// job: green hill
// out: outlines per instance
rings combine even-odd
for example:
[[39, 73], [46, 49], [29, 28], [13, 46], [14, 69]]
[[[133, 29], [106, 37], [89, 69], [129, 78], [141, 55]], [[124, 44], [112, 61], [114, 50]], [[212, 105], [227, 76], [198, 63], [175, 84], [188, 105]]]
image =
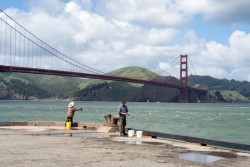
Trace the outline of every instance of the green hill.
[[243, 103], [250, 102], [250, 100], [244, 96], [239, 93], [235, 91], [221, 91], [220, 93], [224, 99], [228, 102], [239, 102], [237, 103], [241, 102]]
[[[108, 75], [124, 77], [127, 77], [141, 79], [146, 79], [150, 80], [156, 77], [157, 75], [150, 71], [144, 68], [140, 67], [133, 66], [131, 67], [126, 67], [110, 72], [106, 74]], [[100, 84], [105, 82], [110, 83], [114, 81], [107, 81], [101, 80], [89, 79], [84, 81], [79, 85], [79, 87], [81, 90], [85, 88], [89, 85], [94, 84]], [[128, 83], [130, 85], [135, 87], [139, 87], [143, 86], [142, 84]]]
[[[120, 100], [124, 98], [131, 100], [135, 94], [139, 89], [139, 88], [143, 86], [142, 84], [127, 83], [114, 81], [110, 81], [98, 80], [90, 79], [82, 82], [79, 86], [81, 90], [77, 92], [76, 93], [75, 95], [77, 100], [97, 100], [101, 101], [104, 100], [115, 101]], [[157, 75], [152, 72], [144, 68], [138, 67], [132, 66], [134, 67], [125, 67], [106, 74], [115, 76], [126, 77], [142, 79], [153, 79]]]
[[49, 96], [48, 92], [33, 84], [29, 82], [25, 82], [24, 80], [18, 79], [15, 77], [11, 76], [5, 79], [7, 80], [0, 78], [0, 99], [10, 99], [17, 100], [15, 99], [21, 100], [25, 100], [29, 99], [30, 100], [41, 99], [45, 98]]
[[[179, 90], [155, 86], [146, 85], [113, 81], [88, 79], [68, 77], [29, 74], [13, 73], [0, 73], [0, 99], [57, 99], [93, 100], [104, 101], [117, 101], [125, 98], [131, 101], [148, 101], [175, 102], [179, 102]], [[204, 94], [197, 94], [193, 92], [189, 92], [189, 102], [197, 102], [198, 100], [202, 102], [249, 102], [250, 96], [250, 83], [246, 81], [239, 81], [223, 79], [218, 79], [208, 76], [197, 76], [191, 75], [189, 78], [189, 85], [192, 86], [202, 88], [206, 88], [210, 90], [208, 95]], [[142, 79], [153, 80], [170, 83], [178, 84], [179, 80], [173, 77], [166, 77], [158, 76], [152, 72], [144, 68], [134, 66], [132, 67], [126, 67], [107, 73], [109, 75]]]
[[108, 74], [108, 75], [112, 75], [116, 76], [125, 77], [135, 78], [142, 79], [147, 79], [149, 80], [155, 78], [157, 75], [154, 73], [144, 68], [135, 66], [130, 66], [132, 67], [127, 67], [121, 68], [117, 70], [113, 71], [109, 73]]
[[0, 97], [0, 99], [33, 99], [39, 98], [37, 99], [52, 98], [57, 98], [61, 99], [66, 98], [70, 96], [72, 96], [75, 91], [79, 90], [78, 86], [80, 82], [80, 78], [63, 77], [59, 76], [55, 76], [35, 74], [10, 73], [1, 73], [0, 75], [0, 79], [1, 91], [6, 92], [8, 93], [3, 93]]
[[[159, 101], [160, 102], [178, 102], [179, 100], [179, 90], [175, 89], [168, 88], [164, 87], [148, 85], [144, 85], [142, 88], [137, 91], [135, 95], [132, 99], [132, 101], [136, 101], [147, 102], [145, 101], [155, 102]], [[155, 81], [166, 83], [179, 84], [179, 80], [173, 77], [167, 77], [158, 76], [152, 80]]]
[[223, 91], [225, 90], [230, 91], [234, 91], [239, 93], [244, 96], [248, 98], [250, 98], [250, 82], [244, 81], [240, 81], [224, 79], [220, 79], [214, 78], [210, 76], [200, 76], [192, 75], [190, 76], [189, 77], [189, 84], [192, 85], [196, 85], [198, 84], [202, 86], [200, 87], [206, 87], [210, 90], [216, 90]]
[[78, 87], [81, 82], [81, 80], [80, 78], [68, 77], [57, 76], [47, 75], [21, 74], [19, 74], [23, 77], [27, 77], [25, 78], [30, 81], [33, 84], [48, 92], [51, 98], [60, 98], [58, 99], [67, 98], [73, 95], [75, 91], [79, 90], [79, 88]]

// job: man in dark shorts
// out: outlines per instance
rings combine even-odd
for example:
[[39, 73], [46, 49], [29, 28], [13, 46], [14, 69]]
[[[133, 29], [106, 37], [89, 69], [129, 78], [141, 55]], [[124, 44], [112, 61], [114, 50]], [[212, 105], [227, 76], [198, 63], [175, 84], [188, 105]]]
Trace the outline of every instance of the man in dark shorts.
[[126, 116], [129, 115], [128, 108], [126, 104], [126, 100], [122, 100], [121, 103], [122, 103], [118, 108], [118, 113], [120, 118], [121, 124], [121, 130], [120, 132], [124, 134], [122, 135], [127, 135], [125, 132], [126, 120]]

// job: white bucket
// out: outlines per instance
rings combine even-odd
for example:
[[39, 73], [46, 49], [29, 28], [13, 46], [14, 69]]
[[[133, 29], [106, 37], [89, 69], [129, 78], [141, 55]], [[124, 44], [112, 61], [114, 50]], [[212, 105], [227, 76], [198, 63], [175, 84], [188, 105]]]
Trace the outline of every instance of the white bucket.
[[134, 130], [128, 130], [128, 137], [130, 137], [134, 136], [135, 132]]
[[142, 138], [143, 132], [144, 131], [138, 131], [136, 132], [137, 138]]

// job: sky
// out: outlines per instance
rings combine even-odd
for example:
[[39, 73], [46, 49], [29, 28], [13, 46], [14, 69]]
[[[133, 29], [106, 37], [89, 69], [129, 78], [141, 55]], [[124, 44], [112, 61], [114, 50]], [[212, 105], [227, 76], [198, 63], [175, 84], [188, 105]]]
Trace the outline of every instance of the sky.
[[[12, 17], [19, 23], [31, 32], [62, 52], [86, 65], [104, 72], [108, 72], [122, 67], [131, 66], [139, 66], [154, 71], [165, 69], [182, 54], [187, 54], [189, 58], [189, 75], [209, 75], [213, 77], [221, 79], [225, 78], [231, 80], [250, 81], [250, 12], [249, 8], [250, 4], [250, 0], [242, 0], [240, 1], [230, 0], [127, 0], [29, 0], [0, 0], [0, 8]], [[171, 75], [179, 78], [179, 63], [174, 67], [160, 74], [162, 75]]]

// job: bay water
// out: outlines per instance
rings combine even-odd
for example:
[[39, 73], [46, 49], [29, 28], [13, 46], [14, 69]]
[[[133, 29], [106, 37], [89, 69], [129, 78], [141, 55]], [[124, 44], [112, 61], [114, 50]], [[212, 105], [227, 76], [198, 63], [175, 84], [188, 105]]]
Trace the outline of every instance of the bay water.
[[[127, 102], [130, 114], [127, 119], [127, 127], [167, 133], [191, 136], [239, 143], [250, 144], [250, 104], [210, 103], [165, 103]], [[0, 122], [17, 121], [66, 121], [66, 116], [68, 101], [12, 101], [2, 100], [0, 103]], [[120, 102], [99, 102], [75, 101], [75, 107], [82, 107], [83, 111], [75, 112], [74, 122], [83, 122], [105, 124], [106, 122], [104, 118], [104, 114], [109, 114], [116, 115]]]

